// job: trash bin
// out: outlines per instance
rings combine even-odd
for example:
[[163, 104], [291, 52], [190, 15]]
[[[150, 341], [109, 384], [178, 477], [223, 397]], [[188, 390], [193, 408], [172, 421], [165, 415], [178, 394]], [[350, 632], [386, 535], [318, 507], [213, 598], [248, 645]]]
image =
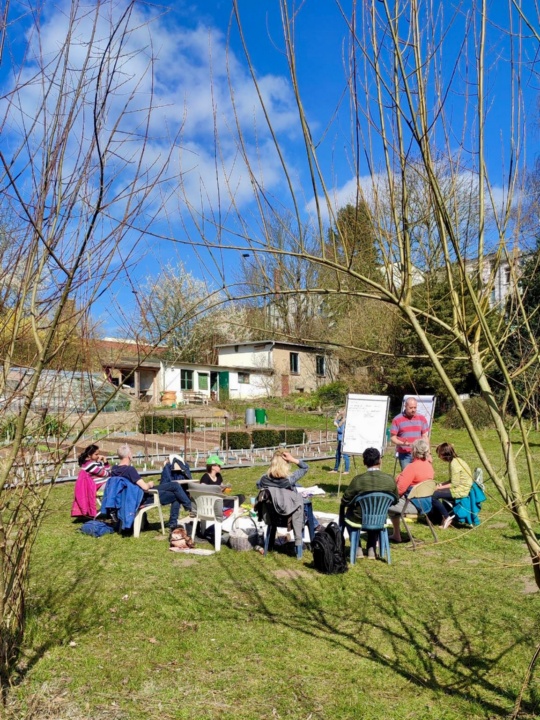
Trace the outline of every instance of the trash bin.
[[256, 423], [259, 424], [265, 424], [266, 422], [266, 411], [267, 410], [258, 408], [259, 409], [255, 409], [255, 415]]
[[256, 419], [255, 409], [251, 408], [247, 408], [245, 412], [245, 423], [247, 426], [251, 425], [255, 425]]

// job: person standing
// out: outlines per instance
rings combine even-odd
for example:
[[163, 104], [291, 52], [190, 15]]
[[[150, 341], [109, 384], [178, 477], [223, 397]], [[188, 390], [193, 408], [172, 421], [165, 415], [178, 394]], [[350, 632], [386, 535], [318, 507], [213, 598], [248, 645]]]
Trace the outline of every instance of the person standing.
[[348, 474], [350, 469], [350, 456], [342, 452], [343, 441], [345, 429], [345, 410], [343, 409], [338, 411], [334, 419], [334, 424], [337, 429], [337, 444], [334, 469], [329, 472], [332, 473], [338, 473], [340, 467], [342, 457], [344, 462], [344, 470], [343, 474]]
[[396, 446], [400, 466], [402, 471], [412, 460], [412, 444], [415, 440], [420, 439], [428, 440], [429, 436], [429, 425], [425, 417], [417, 412], [417, 400], [414, 398], [408, 398], [405, 403], [403, 412], [396, 416], [393, 420], [391, 425], [390, 434], [391, 443]]

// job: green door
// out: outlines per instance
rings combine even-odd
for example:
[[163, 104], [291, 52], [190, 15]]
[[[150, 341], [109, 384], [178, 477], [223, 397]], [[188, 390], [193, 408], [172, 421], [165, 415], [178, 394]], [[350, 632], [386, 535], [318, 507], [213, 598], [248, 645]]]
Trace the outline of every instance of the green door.
[[229, 372], [219, 372], [219, 401], [225, 401], [229, 399]]

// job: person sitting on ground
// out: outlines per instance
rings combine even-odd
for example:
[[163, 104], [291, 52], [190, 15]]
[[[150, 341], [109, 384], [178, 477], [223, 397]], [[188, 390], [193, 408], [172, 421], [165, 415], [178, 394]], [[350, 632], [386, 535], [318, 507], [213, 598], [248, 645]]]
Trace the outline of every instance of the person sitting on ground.
[[98, 445], [92, 443], [77, 457], [80, 468], [74, 488], [74, 499], [71, 511], [71, 517], [95, 517], [97, 513], [96, 497], [97, 491], [103, 487], [110, 475], [111, 469], [104, 456], [100, 454]]
[[[259, 490], [272, 489], [294, 492], [294, 498], [288, 492], [281, 499], [287, 501], [279, 504], [286, 515], [293, 515], [293, 527], [295, 538], [295, 544], [301, 546], [302, 544], [303, 525], [307, 523], [310, 530], [310, 538], [314, 534], [316, 524], [311, 503], [304, 503], [303, 499], [299, 494], [298, 481], [307, 473], [309, 468], [306, 462], [296, 458], [286, 450], [280, 449], [275, 451], [272, 457], [268, 471], [263, 475], [257, 483]], [[291, 464], [297, 465], [298, 469], [291, 473]], [[276, 501], [273, 497], [274, 507], [276, 507]]]
[[[363, 461], [367, 471], [362, 474], [355, 476], [343, 495], [340, 508], [340, 526], [343, 527], [344, 522], [348, 519], [353, 523], [360, 525], [362, 521], [360, 505], [353, 502], [359, 494], [366, 494], [374, 492], [382, 492], [392, 494], [397, 502], [398, 494], [396, 483], [392, 476], [381, 471], [381, 456], [379, 450], [375, 448], [367, 448], [363, 453]], [[379, 531], [367, 531], [367, 558], [376, 559], [376, 547]], [[358, 557], [363, 556], [359, 548]]]
[[[428, 480], [433, 480], [434, 476], [434, 470], [430, 450], [429, 442], [424, 439], [417, 439], [412, 444], [412, 462], [406, 465], [396, 479], [396, 483], [400, 499], [397, 504], [389, 508], [389, 516], [393, 525], [393, 534], [389, 539], [394, 542], [401, 543], [402, 539], [400, 529], [400, 517], [405, 505], [407, 496], [410, 490], [413, 486]], [[411, 513], [414, 513], [416, 509], [410, 502]]]
[[181, 456], [171, 454], [161, 473], [161, 480], [158, 489], [159, 498], [161, 505], [171, 505], [170, 514], [168, 525], [171, 530], [177, 528], [180, 509], [182, 505], [187, 512], [191, 513], [192, 509], [192, 503], [186, 492], [180, 483], [180, 481], [192, 479], [191, 472], [187, 464]]
[[[223, 483], [223, 476], [221, 471], [224, 461], [217, 455], [210, 455], [206, 461], [206, 472], [200, 477], [200, 484], [207, 485], [220, 489], [224, 493], [229, 493], [232, 485]], [[225, 500], [223, 504], [223, 508], [230, 508], [234, 506], [234, 500]], [[240, 506], [245, 500], [245, 495], [238, 495], [238, 502]]]
[[436, 450], [438, 457], [445, 462], [449, 463], [449, 482], [439, 484], [433, 496], [432, 502], [433, 508], [439, 511], [442, 518], [441, 529], [447, 529], [452, 523], [454, 515], [450, 513], [446, 504], [443, 500], [450, 501], [453, 506], [455, 500], [467, 497], [470, 493], [473, 482], [473, 477], [471, 469], [465, 461], [458, 457], [458, 456], [452, 444], [446, 442], [439, 445]]

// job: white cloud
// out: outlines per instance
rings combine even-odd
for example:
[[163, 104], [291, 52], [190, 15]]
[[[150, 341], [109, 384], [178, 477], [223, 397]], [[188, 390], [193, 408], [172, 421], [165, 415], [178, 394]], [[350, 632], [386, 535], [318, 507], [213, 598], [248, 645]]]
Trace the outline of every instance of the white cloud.
[[[171, 14], [152, 18], [136, 4], [126, 27], [127, 32], [117, 36], [106, 67], [119, 58], [105, 121], [111, 151], [116, 157], [111, 166], [116, 174], [109, 189], [110, 198], [133, 179], [141, 154], [150, 182], [159, 165], [166, 160], [173, 140], [177, 146], [168, 165], [168, 177], [181, 174], [184, 182], [183, 193], [191, 204], [200, 206], [202, 185], [212, 204], [227, 197], [232, 187], [237, 205], [247, 205], [252, 198], [251, 180], [238, 149], [236, 122], [240, 125], [249, 158], [260, 184], [270, 191], [277, 188], [281, 180], [280, 167], [251, 78], [242, 62], [228, 49], [224, 35], [215, 28], [201, 25], [193, 29], [179, 26]], [[38, 149], [44, 127], [69, 112], [84, 66], [86, 79], [71, 132], [70, 149], [65, 158], [64, 169], [65, 174], [84, 172], [81, 152], [89, 147], [93, 130], [93, 97], [98, 84], [98, 69], [113, 27], [126, 7], [124, 2], [105, 3], [96, 17], [96, 2], [79, 3], [65, 1], [47, 6], [39, 33], [29, 29], [27, 36], [33, 50], [19, 77], [19, 93], [10, 97], [6, 86], [0, 102], [4, 147], [9, 143], [14, 157], [25, 133], [30, 132], [32, 148]], [[258, 81], [276, 131], [290, 137], [296, 126], [294, 100], [288, 80], [274, 75], [264, 75]], [[55, 67], [56, 59], [70, 32], [71, 38], [66, 72], [68, 79], [60, 94], [58, 83], [61, 75]], [[33, 158], [24, 150], [14, 161], [19, 170], [38, 167], [44, 159], [38, 150]], [[151, 102], [156, 107], [150, 118], [146, 137], [147, 109]], [[151, 199], [155, 206], [160, 202], [160, 193], [156, 191]], [[87, 201], [91, 202], [91, 188], [86, 188]], [[231, 100], [230, 86], [234, 88], [234, 106]], [[92, 166], [97, 169], [97, 157], [94, 153]]]

